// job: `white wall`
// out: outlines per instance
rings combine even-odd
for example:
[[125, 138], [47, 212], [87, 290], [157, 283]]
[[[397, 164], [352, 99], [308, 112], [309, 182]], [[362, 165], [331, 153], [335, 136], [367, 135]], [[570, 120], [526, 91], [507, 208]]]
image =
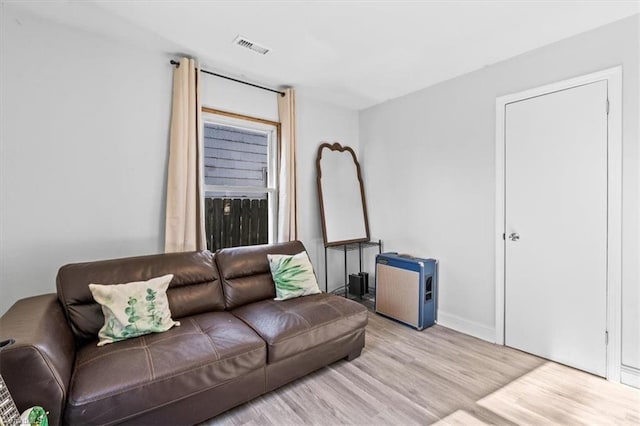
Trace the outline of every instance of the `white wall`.
[[[0, 74], [1, 81], [0, 109], [0, 315], [19, 298], [55, 290], [55, 277], [59, 267], [66, 263], [163, 252], [166, 169], [171, 96], [172, 68], [168, 62], [173, 56], [140, 48], [44, 20], [2, 4]], [[307, 246], [318, 273], [324, 272], [323, 259], [317, 245], [322, 240], [315, 186], [315, 152], [322, 140], [337, 140], [358, 148], [358, 112], [314, 100], [303, 93], [297, 93], [300, 238]], [[202, 105], [277, 121], [277, 95], [207, 75], [202, 75]]]
[[164, 190], [171, 89], [171, 69], [165, 56], [44, 21], [30, 15], [15, 12], [4, 3], [1, 24], [0, 107], [0, 314], [20, 297], [55, 291], [56, 270], [65, 263], [162, 251], [164, 219]]
[[631, 17], [411, 94], [362, 111], [360, 115], [360, 150], [365, 172], [365, 182], [369, 198], [370, 222], [384, 240], [386, 249], [409, 252], [421, 256], [432, 256], [440, 259], [440, 322], [489, 340], [494, 339], [495, 285], [494, 223], [495, 211], [495, 101], [497, 97], [622, 64], [624, 68], [623, 182], [623, 363], [640, 369], [640, 298], [638, 261], [640, 257], [638, 231], [640, 216], [638, 192], [639, 181], [638, 102], [639, 68], [638, 17]]
[[202, 106], [273, 121], [279, 121], [278, 115], [277, 100], [278, 94], [258, 89], [235, 82], [206, 74], [201, 73], [201, 88]]

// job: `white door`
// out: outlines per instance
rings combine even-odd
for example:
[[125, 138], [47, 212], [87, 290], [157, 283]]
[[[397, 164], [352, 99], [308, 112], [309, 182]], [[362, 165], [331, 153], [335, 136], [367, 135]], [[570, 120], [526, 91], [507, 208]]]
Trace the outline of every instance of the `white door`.
[[607, 237], [607, 81], [600, 81], [508, 104], [505, 111], [505, 339], [506, 345], [602, 376], [606, 375]]

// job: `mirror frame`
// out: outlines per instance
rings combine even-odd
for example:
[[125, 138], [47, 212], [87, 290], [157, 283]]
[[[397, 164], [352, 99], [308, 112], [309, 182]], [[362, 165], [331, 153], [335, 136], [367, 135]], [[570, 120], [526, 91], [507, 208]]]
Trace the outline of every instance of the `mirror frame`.
[[[318, 147], [316, 161], [317, 186], [320, 208], [323, 237], [325, 247], [344, 245], [353, 243], [366, 242], [370, 241], [370, 236], [366, 201], [360, 165], [352, 148], [348, 146], [343, 146], [337, 142], [332, 143], [324, 142]], [[322, 185], [322, 173], [321, 166], [322, 154], [324, 149], [341, 152], [347, 152], [351, 155], [356, 168], [357, 176], [360, 190], [366, 236], [359, 238], [349, 240], [333, 241], [327, 241], [327, 235], [323, 196]]]

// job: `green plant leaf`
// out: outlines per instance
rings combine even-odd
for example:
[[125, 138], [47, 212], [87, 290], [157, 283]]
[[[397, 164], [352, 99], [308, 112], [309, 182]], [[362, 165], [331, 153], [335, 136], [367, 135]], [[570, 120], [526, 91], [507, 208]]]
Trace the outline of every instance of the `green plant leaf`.
[[145, 300], [150, 302], [155, 300], [156, 298], [156, 291], [150, 288], [147, 289], [147, 294], [145, 298]]

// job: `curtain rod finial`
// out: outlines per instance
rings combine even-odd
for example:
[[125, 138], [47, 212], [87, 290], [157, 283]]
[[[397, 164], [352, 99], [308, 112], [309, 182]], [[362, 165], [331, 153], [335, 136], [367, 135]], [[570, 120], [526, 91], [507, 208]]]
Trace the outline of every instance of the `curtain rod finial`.
[[171, 61], [170, 59], [170, 64], [172, 65], [179, 66], [180, 64], [180, 63], [172, 59]]

